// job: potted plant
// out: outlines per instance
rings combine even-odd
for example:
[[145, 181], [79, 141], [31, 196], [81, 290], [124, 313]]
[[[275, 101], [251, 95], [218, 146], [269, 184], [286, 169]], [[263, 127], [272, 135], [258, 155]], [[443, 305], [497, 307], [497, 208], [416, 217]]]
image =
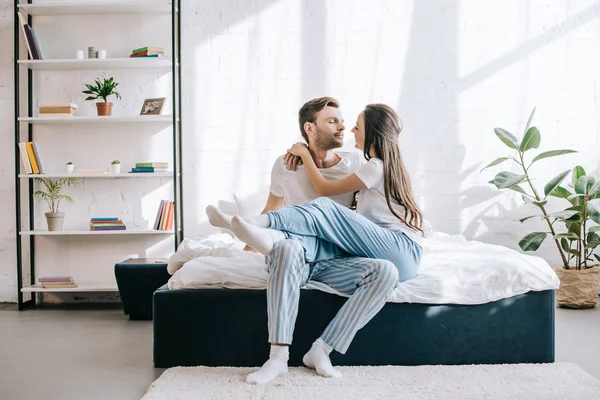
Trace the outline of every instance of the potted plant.
[[65, 172], [68, 174], [72, 174], [74, 171], [74, 166], [72, 162], [70, 161], [66, 163], [65, 168]]
[[[494, 128], [495, 135], [507, 146], [515, 151], [516, 155], [501, 157], [493, 161], [481, 171], [509, 160], [517, 164], [523, 172], [518, 174], [507, 171], [499, 172], [490, 183], [501, 189], [509, 189], [520, 193], [523, 200], [537, 207], [541, 214], [526, 217], [520, 220], [520, 223], [532, 218], [541, 218], [547, 222], [548, 231], [530, 233], [519, 241], [519, 247], [525, 251], [536, 251], [549, 234], [553, 239], [562, 261], [562, 266], [556, 269], [561, 281], [561, 287], [557, 292], [558, 305], [576, 308], [594, 307], [597, 301], [598, 281], [597, 269], [587, 268], [598, 239], [597, 228], [585, 223], [590, 220], [600, 223], [600, 208], [592, 201], [599, 198], [600, 188], [593, 178], [585, 176], [585, 171], [580, 167], [574, 168], [572, 182], [576, 193], [573, 194], [560, 185], [572, 170], [563, 171], [544, 186], [543, 197], [534, 186], [529, 171], [533, 164], [543, 159], [577, 152], [573, 150], [553, 150], [540, 153], [528, 162], [525, 161], [525, 152], [538, 148], [541, 142], [541, 135], [538, 128], [531, 126], [535, 110], [534, 108], [525, 127], [523, 136], [520, 141], [510, 132], [501, 128]], [[565, 210], [554, 213], [548, 213], [545, 207], [550, 196], [568, 199], [572, 205]], [[573, 287], [577, 290], [592, 295], [592, 298], [574, 298], [570, 295], [566, 295], [566, 302], [562, 291]], [[564, 221], [567, 232], [558, 233], [554, 224], [558, 221]], [[593, 276], [588, 283], [581, 283], [584, 276]], [[566, 270], [575, 272], [563, 274]], [[572, 281], [580, 282], [573, 286]], [[596, 259], [600, 260], [595, 254]]]
[[115, 160], [111, 162], [111, 172], [114, 174], [119, 174], [120, 172], [120, 166], [121, 168], [120, 162], [119, 160]]
[[108, 103], [108, 96], [115, 95], [117, 99], [121, 99], [120, 95], [116, 90], [118, 83], [114, 81], [113, 77], [107, 78], [103, 78], [101, 81], [100, 78], [95, 78], [94, 85], [86, 84], [87, 89], [82, 92], [89, 95], [85, 100], [92, 100], [101, 99], [104, 101], [96, 103], [98, 116], [110, 116], [112, 113], [112, 102]]
[[62, 190], [65, 185], [70, 186], [78, 183], [78, 178], [62, 178], [55, 180], [47, 178], [35, 178], [35, 180], [43, 185], [41, 189], [34, 192], [34, 196], [43, 199], [48, 205], [50, 211], [45, 213], [49, 232], [50, 231], [59, 231], [63, 229], [64, 216], [64, 212], [59, 212], [59, 206], [62, 199], [72, 203], [75, 201], [69, 196], [62, 193]]
[[595, 308], [598, 298], [598, 281], [600, 274], [600, 256], [595, 250], [600, 244], [599, 227], [600, 221], [600, 182], [593, 177], [586, 174], [583, 167], [578, 166], [573, 169], [571, 183], [574, 193], [562, 186], [557, 187], [550, 195], [563, 198], [570, 202], [570, 206], [563, 211], [550, 215], [554, 220], [563, 222], [567, 232], [558, 234], [553, 237], [560, 240], [561, 247], [567, 255], [568, 260], [567, 267], [555, 269], [562, 284], [557, 291], [557, 301], [559, 306], [570, 308]]

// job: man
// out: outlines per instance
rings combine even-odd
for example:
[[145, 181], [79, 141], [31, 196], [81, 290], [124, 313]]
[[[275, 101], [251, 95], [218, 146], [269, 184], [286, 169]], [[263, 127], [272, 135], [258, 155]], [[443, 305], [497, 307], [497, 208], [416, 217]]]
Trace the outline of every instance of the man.
[[[350, 297], [302, 360], [306, 366], [316, 369], [318, 374], [327, 377], [338, 377], [342, 374], [332, 367], [329, 357], [330, 351], [335, 350], [344, 354], [358, 330], [371, 320], [384, 305], [388, 296], [398, 284], [398, 273], [394, 265], [388, 261], [355, 257], [341, 258], [309, 264], [305, 262], [303, 247], [296, 241], [288, 239], [277, 243], [267, 258], [269, 274], [267, 291], [269, 339], [271, 347], [269, 360], [257, 371], [245, 378], [248, 383], [267, 383], [279, 375], [287, 372], [287, 364], [297, 313], [301, 287], [309, 280], [321, 282]], [[336, 180], [352, 174], [364, 161], [363, 154], [355, 150], [343, 151], [333, 151], [343, 145], [344, 123], [337, 100], [329, 97], [322, 97], [310, 101], [303, 105], [299, 112], [299, 124], [301, 133], [307, 143], [313, 158], [326, 180]], [[299, 166], [297, 171], [288, 170], [284, 164], [284, 157], [279, 157], [272, 169], [270, 193], [263, 213], [290, 205], [300, 204], [315, 199], [316, 194], [309, 181], [303, 167]], [[331, 198], [346, 207], [353, 203], [353, 193]], [[296, 163], [286, 158], [290, 165]]]

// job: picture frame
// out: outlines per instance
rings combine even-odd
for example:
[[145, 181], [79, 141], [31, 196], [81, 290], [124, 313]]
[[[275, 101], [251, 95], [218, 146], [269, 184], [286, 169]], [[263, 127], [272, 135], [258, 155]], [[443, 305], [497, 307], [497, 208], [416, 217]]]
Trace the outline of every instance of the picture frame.
[[139, 115], [160, 115], [162, 111], [166, 98], [162, 97], [163, 98], [153, 98], [145, 99], [141, 110]]

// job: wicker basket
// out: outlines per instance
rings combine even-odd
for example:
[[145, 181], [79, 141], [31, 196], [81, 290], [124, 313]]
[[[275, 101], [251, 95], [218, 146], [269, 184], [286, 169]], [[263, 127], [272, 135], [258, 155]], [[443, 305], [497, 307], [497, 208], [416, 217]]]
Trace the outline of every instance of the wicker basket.
[[560, 287], [556, 292], [556, 299], [559, 307], [581, 309], [595, 308], [598, 298], [598, 281], [600, 273], [600, 267], [596, 265], [591, 268], [580, 270], [571, 269], [567, 270], [561, 267], [556, 268], [556, 272], [560, 280]]

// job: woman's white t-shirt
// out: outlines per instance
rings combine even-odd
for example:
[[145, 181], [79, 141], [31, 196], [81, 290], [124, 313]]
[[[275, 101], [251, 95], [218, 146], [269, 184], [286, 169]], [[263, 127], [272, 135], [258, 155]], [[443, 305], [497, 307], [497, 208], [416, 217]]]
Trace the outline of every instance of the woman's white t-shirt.
[[[368, 162], [360, 167], [355, 173], [367, 188], [360, 190], [357, 199], [357, 212], [380, 226], [395, 231], [399, 231], [404, 233], [416, 243], [423, 246], [423, 239], [421, 233], [403, 223], [395, 216], [391, 212], [386, 201], [384, 187], [384, 180], [383, 161], [377, 158], [371, 158]], [[396, 213], [403, 217], [405, 212], [404, 207], [392, 201], [392, 205]]]

